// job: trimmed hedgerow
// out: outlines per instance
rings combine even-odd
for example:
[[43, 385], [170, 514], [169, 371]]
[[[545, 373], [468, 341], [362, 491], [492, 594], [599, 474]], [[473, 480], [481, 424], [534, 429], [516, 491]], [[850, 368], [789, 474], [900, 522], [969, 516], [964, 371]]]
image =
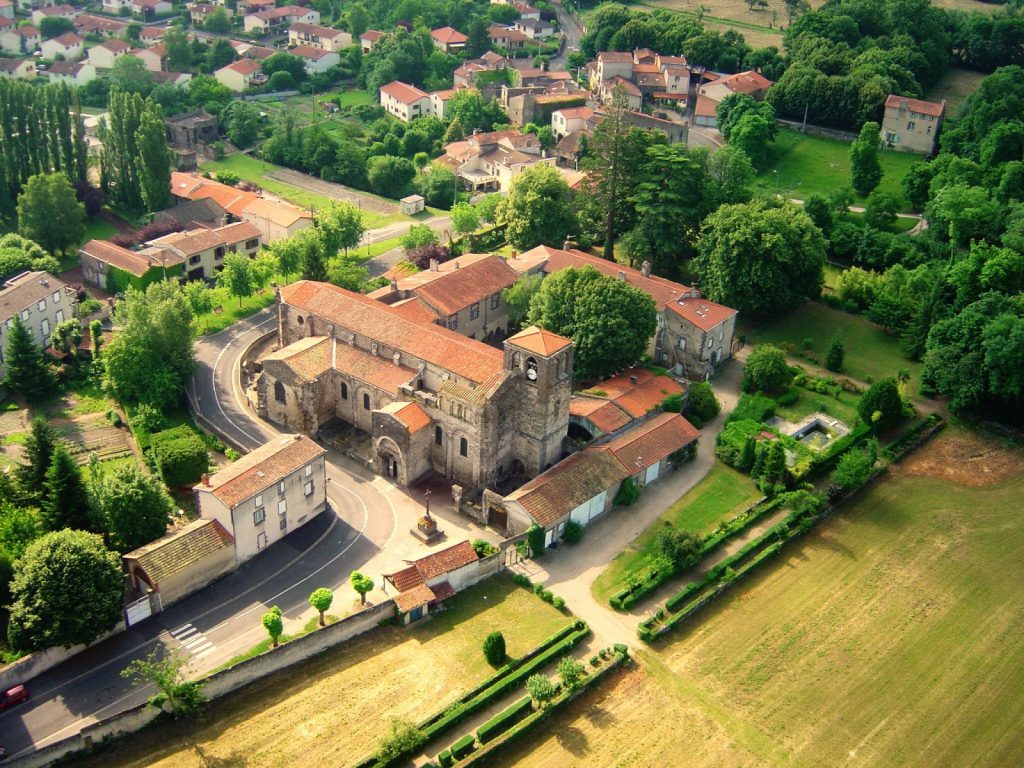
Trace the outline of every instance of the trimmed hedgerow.
[[513, 704], [480, 726], [477, 730], [477, 738], [481, 744], [486, 744], [522, 720], [532, 712], [532, 697], [526, 696]]
[[474, 751], [475, 743], [475, 737], [471, 734], [467, 734], [452, 744], [450, 748], [451, 754], [456, 760], [460, 760], [467, 756]]

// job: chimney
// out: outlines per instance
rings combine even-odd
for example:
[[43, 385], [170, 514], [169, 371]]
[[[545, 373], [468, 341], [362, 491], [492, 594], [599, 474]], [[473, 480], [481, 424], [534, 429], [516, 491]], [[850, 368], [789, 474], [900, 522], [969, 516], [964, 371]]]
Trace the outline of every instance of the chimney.
[[617, 276], [619, 280], [625, 281], [626, 279], [626, 275], [624, 271], [620, 270], [619, 269]]
[[210, 485], [209, 480], [209, 476], [206, 472], [201, 475], [201, 484], [208, 487]]
[[511, 252], [510, 256], [510, 260], [514, 261], [518, 259], [518, 251], [514, 248]]
[[393, 277], [393, 278], [390, 279], [390, 288], [393, 292], [398, 290], [398, 283], [397, 279]]
[[395, 366], [400, 366], [401, 362], [401, 353], [396, 351], [393, 356], [393, 362]]
[[645, 277], [650, 277], [651, 271], [651, 265], [649, 261], [645, 260], [641, 265], [641, 274]]
[[630, 384], [634, 386], [638, 384], [638, 380], [637, 376], [631, 374], [630, 379]]
[[437, 259], [431, 258], [429, 261], [429, 270], [435, 272], [439, 271], [439, 263]]

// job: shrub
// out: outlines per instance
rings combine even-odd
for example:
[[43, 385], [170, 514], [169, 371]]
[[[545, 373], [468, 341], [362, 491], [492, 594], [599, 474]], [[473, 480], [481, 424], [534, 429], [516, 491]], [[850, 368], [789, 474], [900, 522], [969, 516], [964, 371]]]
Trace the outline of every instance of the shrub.
[[614, 504], [618, 506], [631, 506], [638, 499], [641, 494], [641, 489], [632, 478], [626, 478], [621, 484], [614, 499]]
[[467, 734], [451, 745], [450, 750], [453, 758], [460, 760], [468, 755], [474, 750], [475, 738], [472, 734]]
[[483, 642], [482, 650], [486, 659], [491, 666], [497, 667], [502, 665], [506, 658], [506, 644], [503, 634], [499, 631], [493, 631], [486, 636]]
[[480, 726], [477, 731], [477, 737], [481, 744], [485, 744], [503, 733], [532, 712], [532, 699], [525, 696]]
[[553, 607], [560, 611], [564, 611], [566, 608], [566, 604], [564, 599], [556, 596], [553, 599], [552, 603]]
[[107, 417], [111, 425], [118, 428], [122, 426], [122, 420], [119, 413], [112, 409], [107, 412]]
[[438, 759], [439, 763], [442, 768], [449, 768], [455, 763], [451, 753], [450, 749], [446, 749], [438, 755]]
[[545, 589], [542, 589], [539, 595], [543, 601], [550, 604], [553, 603], [554, 597], [553, 593], [549, 590]]
[[597, 667], [601, 664], [599, 657], [596, 655], [590, 658], [590, 662], [591, 666], [596, 667]]
[[761, 344], [754, 347], [749, 354], [744, 370], [744, 391], [775, 391], [787, 385], [792, 377], [791, 372], [786, 362], [785, 353], [782, 349], [770, 344]]
[[842, 340], [837, 336], [832, 339], [826, 352], [825, 361], [825, 367], [832, 371], [841, 371], [844, 363], [845, 349]]
[[543, 583], [538, 583], [533, 586], [534, 593], [540, 597], [545, 590]]
[[526, 588], [531, 588], [532, 586], [529, 578], [525, 574], [519, 573], [514, 573], [512, 578], [515, 583], [520, 586]]
[[754, 444], [756, 436], [761, 432], [762, 426], [759, 422], [752, 420], [740, 420], [729, 423], [717, 438], [716, 456], [728, 465], [742, 472], [748, 472], [753, 467], [755, 456]]
[[206, 447], [199, 435], [189, 426], [184, 425], [153, 434], [151, 442], [152, 449], [157, 468], [164, 483], [170, 487], [176, 487], [196, 483], [208, 469], [209, 459]]
[[628, 648], [626, 645], [617, 643], [613, 646], [613, 650], [617, 653], [623, 656], [628, 656]]
[[656, 546], [658, 553], [671, 564], [675, 570], [684, 570], [699, 561], [701, 554], [701, 538], [689, 531], [675, 529], [668, 523], [657, 533]]
[[584, 528], [580, 523], [570, 520], [565, 525], [562, 536], [563, 540], [570, 544], [577, 544], [582, 540], [584, 533]]
[[136, 407], [134, 414], [131, 417], [131, 425], [136, 429], [151, 433], [158, 432], [164, 425], [165, 421], [161, 412], [156, 408], [147, 404], [141, 404]]
[[777, 397], [776, 401], [779, 406], [790, 406], [798, 402], [800, 395], [799, 389], [796, 386], [791, 387], [785, 392]]
[[546, 534], [544, 529], [537, 524], [533, 524], [527, 531], [527, 538], [531, 552], [532, 558], [539, 558], [544, 552]]
[[662, 411], [676, 413], [680, 413], [682, 408], [682, 395], [677, 393], [667, 397], [662, 401], [661, 406]]
[[735, 408], [728, 418], [729, 422], [748, 420], [759, 422], [763, 422], [774, 415], [777, 404], [775, 400], [762, 394], [745, 394], [740, 397]]
[[526, 682], [527, 689], [532, 699], [537, 702], [541, 708], [557, 694], [557, 689], [553, 683], [544, 675], [540, 674], [534, 674]]
[[688, 399], [688, 409], [690, 414], [696, 416], [701, 422], [705, 423], [716, 417], [720, 411], [720, 405], [709, 382], [700, 381], [690, 385]]
[[877, 430], [883, 430], [895, 424], [903, 415], [903, 404], [895, 378], [889, 377], [871, 385], [858, 403], [858, 412], [862, 420]]
[[424, 733], [411, 722], [397, 718], [391, 718], [389, 732], [381, 738], [374, 753], [374, 757], [378, 764], [386, 765], [419, 748], [426, 740]]
[[232, 448], [228, 447], [223, 451], [225, 456], [229, 461], [233, 462], [237, 461], [240, 457], [238, 451]]
[[498, 548], [492, 545], [488, 542], [482, 539], [477, 539], [472, 542], [472, 546], [477, 555], [481, 558], [489, 556], [498, 552]]

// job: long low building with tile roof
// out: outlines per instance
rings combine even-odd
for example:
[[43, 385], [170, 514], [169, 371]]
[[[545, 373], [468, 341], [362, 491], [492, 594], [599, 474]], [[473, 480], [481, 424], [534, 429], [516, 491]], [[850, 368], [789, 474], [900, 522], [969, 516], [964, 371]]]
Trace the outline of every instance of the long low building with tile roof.
[[259, 415], [311, 436], [328, 420], [339, 419], [370, 435], [376, 470], [406, 485], [432, 470], [468, 488], [482, 488], [513, 479], [531, 478], [562, 458], [568, 425], [568, 403], [571, 391], [572, 345], [566, 338], [532, 327], [505, 340], [503, 351], [440, 325], [425, 304], [411, 312], [407, 301], [393, 306], [327, 283], [301, 281], [278, 290], [278, 348], [264, 357], [257, 385]]
[[477, 554], [470, 542], [466, 540], [433, 552], [414, 561], [406, 561], [407, 567], [383, 576], [384, 590], [389, 585], [398, 593], [393, 597], [405, 624], [416, 620], [428, 614], [431, 608], [454, 596], [457, 592], [496, 571], [500, 563], [496, 554], [482, 560]]

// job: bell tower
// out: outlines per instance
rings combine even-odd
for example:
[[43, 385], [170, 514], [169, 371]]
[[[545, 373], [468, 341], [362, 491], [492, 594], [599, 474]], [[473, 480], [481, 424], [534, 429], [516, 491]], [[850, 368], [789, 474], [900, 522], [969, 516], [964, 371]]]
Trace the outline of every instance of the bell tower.
[[523, 464], [529, 477], [535, 476], [561, 459], [568, 428], [568, 407], [571, 394], [573, 346], [571, 340], [535, 326], [531, 326], [504, 341], [504, 368], [516, 376], [517, 388], [517, 427], [514, 442], [514, 454]]

